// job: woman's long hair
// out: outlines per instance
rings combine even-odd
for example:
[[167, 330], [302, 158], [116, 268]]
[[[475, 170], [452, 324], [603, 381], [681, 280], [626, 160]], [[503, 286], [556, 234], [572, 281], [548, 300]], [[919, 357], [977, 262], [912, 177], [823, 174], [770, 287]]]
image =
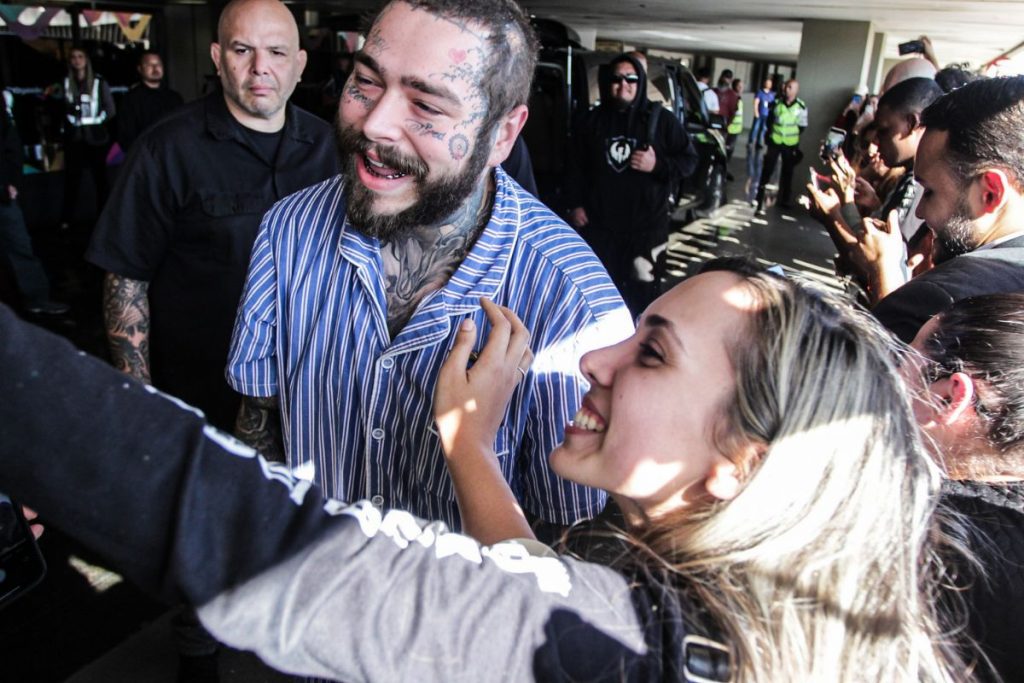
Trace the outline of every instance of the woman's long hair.
[[747, 480], [734, 500], [693, 506], [652, 521], [638, 535], [637, 544], [675, 577], [726, 638], [732, 654], [734, 681], [839, 681], [950, 680], [959, 665], [955, 648], [944, 639], [934, 607], [938, 573], [932, 545], [939, 472], [924, 453], [897, 367], [899, 361], [888, 335], [865, 314], [832, 297], [780, 277], [748, 271], [740, 272], [759, 305], [730, 351], [737, 381], [734, 398], [725, 405], [715, 436], [724, 454], [735, 459]]

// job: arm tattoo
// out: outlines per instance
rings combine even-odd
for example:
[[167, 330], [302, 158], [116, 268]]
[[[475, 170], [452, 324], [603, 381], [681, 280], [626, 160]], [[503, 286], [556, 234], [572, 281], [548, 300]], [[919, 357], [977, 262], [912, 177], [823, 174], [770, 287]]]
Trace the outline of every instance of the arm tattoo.
[[464, 259], [478, 236], [490, 219], [493, 191], [489, 176], [456, 212], [437, 225], [421, 226], [396, 238], [382, 246], [389, 332], [393, 340], [412, 316], [420, 302], [427, 294], [443, 287]]
[[104, 281], [103, 301], [104, 319], [112, 363], [116, 368], [146, 383], [151, 383], [149, 351], [150, 314], [147, 282], [129, 279], [109, 272]]
[[269, 461], [285, 463], [278, 397], [257, 397], [243, 396], [241, 406], [236, 420], [235, 435], [242, 442], [258, 451]]

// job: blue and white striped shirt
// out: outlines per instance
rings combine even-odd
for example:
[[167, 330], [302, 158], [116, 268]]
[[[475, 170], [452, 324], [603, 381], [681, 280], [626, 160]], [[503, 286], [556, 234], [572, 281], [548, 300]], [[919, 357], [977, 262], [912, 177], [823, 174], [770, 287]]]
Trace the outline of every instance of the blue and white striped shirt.
[[287, 461], [298, 475], [314, 479], [328, 496], [351, 501], [369, 497], [376, 505], [405, 509], [427, 519], [441, 519], [458, 530], [460, 522], [452, 483], [433, 424], [433, 393], [437, 374], [451, 347], [461, 318], [473, 317], [479, 331], [476, 349], [482, 348], [486, 321], [478, 300], [484, 296], [515, 311], [530, 331], [535, 360], [527, 379], [516, 389], [494, 446], [503, 474], [523, 507], [551, 523], [564, 524], [599, 513], [606, 494], [562, 480], [549, 470], [548, 454], [562, 440], [565, 423], [575, 414], [586, 386], [577, 366], [583, 352], [622, 340], [633, 331], [632, 320], [605, 271], [588, 246], [557, 217], [498, 168], [495, 201], [490, 222], [445, 287], [426, 295], [405, 327], [391, 341], [387, 325], [385, 287], [378, 241], [349, 226], [345, 213], [342, 178], [335, 177], [283, 199], [265, 216], [255, 243], [234, 333], [227, 371], [228, 382], [245, 396], [279, 396]]

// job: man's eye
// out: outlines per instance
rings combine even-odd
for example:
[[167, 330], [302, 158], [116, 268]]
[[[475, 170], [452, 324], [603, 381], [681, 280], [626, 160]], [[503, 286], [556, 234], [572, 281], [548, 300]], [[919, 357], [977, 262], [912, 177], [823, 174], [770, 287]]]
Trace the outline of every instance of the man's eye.
[[425, 113], [432, 115], [437, 115], [441, 113], [441, 112], [433, 107], [422, 102], [415, 102], [415, 106], [420, 110]]

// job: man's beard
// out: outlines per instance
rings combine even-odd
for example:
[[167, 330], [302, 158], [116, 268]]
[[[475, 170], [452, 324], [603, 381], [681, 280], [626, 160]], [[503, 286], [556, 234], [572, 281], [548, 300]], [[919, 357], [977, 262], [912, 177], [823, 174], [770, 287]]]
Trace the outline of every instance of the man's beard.
[[978, 246], [978, 238], [975, 232], [975, 222], [971, 217], [966, 193], [962, 193], [957, 199], [957, 203], [951, 215], [940, 228], [930, 225], [935, 235], [936, 247], [934, 251], [936, 264], [943, 262], [975, 250]]
[[[358, 131], [338, 120], [336, 127], [336, 137], [345, 183], [346, 210], [350, 224], [364, 234], [386, 242], [417, 227], [437, 224], [457, 210], [473, 192], [489, 155], [489, 146], [479, 143], [490, 138], [484, 131], [478, 135], [477, 142], [463, 170], [457, 174], [429, 180], [429, 167], [420, 159], [403, 153], [392, 147], [372, 143]], [[414, 204], [394, 214], [383, 214], [374, 211], [375, 193], [363, 185], [358, 176], [358, 158], [373, 147], [380, 162], [393, 170], [411, 177], [415, 184], [418, 198]]]

